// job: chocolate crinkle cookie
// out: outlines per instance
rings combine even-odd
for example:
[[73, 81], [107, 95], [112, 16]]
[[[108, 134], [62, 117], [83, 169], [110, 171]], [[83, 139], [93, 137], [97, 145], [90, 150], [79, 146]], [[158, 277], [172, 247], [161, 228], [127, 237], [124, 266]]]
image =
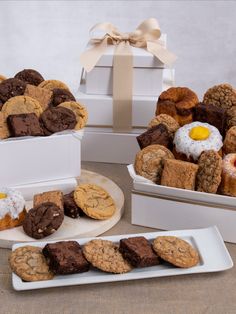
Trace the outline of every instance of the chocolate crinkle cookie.
[[26, 88], [26, 83], [23, 81], [16, 78], [10, 78], [5, 80], [0, 83], [0, 109], [7, 100], [15, 96], [18, 96], [23, 95]]
[[56, 88], [52, 90], [53, 94], [51, 103], [49, 104], [54, 107], [55, 107], [64, 102], [71, 101], [76, 101], [75, 97], [72, 94], [69, 90], [60, 88]]
[[30, 69], [25, 69], [19, 72], [15, 75], [15, 78], [19, 79], [29, 84], [37, 86], [42, 82], [44, 81], [44, 79], [42, 75], [38, 72], [36, 70]]

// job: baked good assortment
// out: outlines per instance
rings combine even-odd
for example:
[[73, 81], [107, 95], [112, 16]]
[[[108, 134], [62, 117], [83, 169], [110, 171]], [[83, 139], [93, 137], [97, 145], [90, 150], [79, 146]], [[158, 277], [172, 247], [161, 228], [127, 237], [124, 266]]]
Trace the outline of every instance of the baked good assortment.
[[58, 275], [78, 274], [86, 272], [93, 268], [107, 273], [120, 274], [129, 272], [136, 268], [156, 266], [157, 265], [167, 263], [168, 267], [172, 266], [183, 268], [189, 268], [197, 265], [200, 261], [198, 251], [190, 244], [183, 239], [172, 236], [158, 236], [152, 242], [141, 235], [129, 238], [121, 239], [119, 243], [115, 243], [111, 241], [98, 238], [90, 241], [81, 246], [77, 241], [63, 241], [47, 244], [42, 248], [31, 246], [23, 246], [18, 248], [11, 253], [9, 257], [9, 263], [11, 268], [22, 280], [29, 281], [49, 280]]
[[155, 183], [171, 187], [186, 189], [209, 193], [216, 193], [231, 196], [236, 196], [236, 188], [234, 192], [234, 184], [236, 187], [236, 177], [234, 174], [236, 167], [235, 160], [231, 161], [236, 153], [236, 92], [234, 88], [228, 84], [222, 84], [213, 87], [206, 91], [201, 103], [195, 93], [187, 88], [179, 87], [173, 87], [162, 93], [159, 97], [157, 104], [156, 115], [150, 122], [146, 131], [136, 138], [141, 149], [136, 155], [134, 165], [135, 173]]
[[58, 80], [44, 80], [43, 76], [38, 72], [32, 69], [26, 69], [17, 73], [14, 78], [4, 79], [0, 81], [0, 139], [5, 139], [11, 137], [34, 136], [48, 136], [54, 133], [69, 130], [80, 130], [86, 125], [88, 118], [88, 114], [86, 109], [82, 104], [78, 103], [66, 84]]

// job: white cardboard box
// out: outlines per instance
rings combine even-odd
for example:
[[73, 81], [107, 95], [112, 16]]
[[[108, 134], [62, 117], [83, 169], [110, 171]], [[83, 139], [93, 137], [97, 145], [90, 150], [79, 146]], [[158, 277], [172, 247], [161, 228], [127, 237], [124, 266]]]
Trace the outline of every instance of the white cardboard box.
[[[163, 77], [163, 72], [164, 64], [150, 53], [144, 49], [133, 47], [131, 46], [133, 57], [133, 95], [138, 96], [157, 96], [162, 91]], [[87, 94], [112, 95], [113, 77], [113, 59], [115, 48], [113, 45], [109, 45], [105, 53], [100, 59], [94, 68], [90, 72], [86, 73], [86, 82], [85, 91]], [[163, 34], [160, 39], [160, 40], [166, 48], [166, 34]]]
[[55, 134], [48, 137], [34, 137], [15, 139], [17, 138], [0, 141], [0, 163], [1, 165], [0, 186], [12, 186], [29, 184], [54, 180], [69, 178], [73, 178], [80, 175], [81, 167], [81, 141], [83, 134], [83, 130], [76, 132], [72, 131], [61, 134]]
[[132, 212], [131, 217], [131, 223], [137, 225], [166, 230], [171, 230], [189, 228], [197, 228], [208, 227], [215, 224], [219, 229], [224, 240], [228, 242], [236, 243], [236, 198], [232, 197], [180, 189], [162, 186], [151, 183], [144, 183], [134, 179], [131, 200], [131, 208]]

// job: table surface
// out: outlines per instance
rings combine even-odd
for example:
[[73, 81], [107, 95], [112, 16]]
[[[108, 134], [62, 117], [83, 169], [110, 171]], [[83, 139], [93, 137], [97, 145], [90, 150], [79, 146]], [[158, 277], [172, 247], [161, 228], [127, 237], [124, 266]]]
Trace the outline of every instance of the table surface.
[[[202, 313], [227, 314], [236, 313], [236, 269], [235, 267], [227, 271], [218, 273], [188, 275], [173, 277], [168, 277], [131, 281], [56, 288], [18, 292], [13, 290], [11, 282], [11, 272], [8, 265], [8, 257], [11, 250], [5, 249], [0, 249], [0, 314], [16, 313], [19, 314], [41, 313], [46, 314], [63, 313], [67, 314], [79, 313], [83, 314], [92, 313], [112, 314], [121, 313], [136, 314], [140, 313], [173, 314], [183, 313], [189, 314]], [[110, 235], [134, 233], [149, 232], [154, 231], [154, 229], [131, 225], [131, 181], [124, 165], [84, 162], [82, 166], [85, 169], [97, 172], [110, 178], [121, 187], [125, 195], [125, 212], [120, 222], [103, 235]], [[226, 243], [227, 247], [231, 255], [232, 259], [236, 262], [236, 245]]]

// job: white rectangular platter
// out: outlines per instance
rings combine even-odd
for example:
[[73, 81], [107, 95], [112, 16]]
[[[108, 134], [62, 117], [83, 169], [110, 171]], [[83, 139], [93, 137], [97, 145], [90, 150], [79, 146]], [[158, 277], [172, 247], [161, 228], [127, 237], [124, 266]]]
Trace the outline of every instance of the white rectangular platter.
[[[12, 273], [12, 282], [15, 290], [28, 290], [55, 287], [88, 284], [121, 281], [159, 277], [181, 275], [188, 274], [212, 272], [224, 271], [233, 267], [233, 262], [218, 230], [215, 226], [203, 229], [182, 230], [158, 232], [139, 234], [131, 234], [102, 237], [98, 237], [100, 238], [112, 241], [118, 243], [120, 239], [130, 237], [139, 236], [143, 236], [152, 241], [155, 237], [163, 235], [173, 235], [181, 238], [187, 241], [198, 250], [200, 257], [200, 262], [197, 266], [187, 269], [179, 268], [165, 264], [150, 267], [133, 269], [131, 272], [124, 274], [110, 274], [91, 268], [91, 270], [85, 273], [62, 276], [55, 276], [54, 279], [48, 281], [28, 282], [23, 282], [16, 274]], [[20, 243], [13, 245], [12, 250], [22, 246], [29, 245], [43, 247], [49, 242], [28, 243]], [[94, 238], [85, 238], [76, 240], [82, 245]]]

